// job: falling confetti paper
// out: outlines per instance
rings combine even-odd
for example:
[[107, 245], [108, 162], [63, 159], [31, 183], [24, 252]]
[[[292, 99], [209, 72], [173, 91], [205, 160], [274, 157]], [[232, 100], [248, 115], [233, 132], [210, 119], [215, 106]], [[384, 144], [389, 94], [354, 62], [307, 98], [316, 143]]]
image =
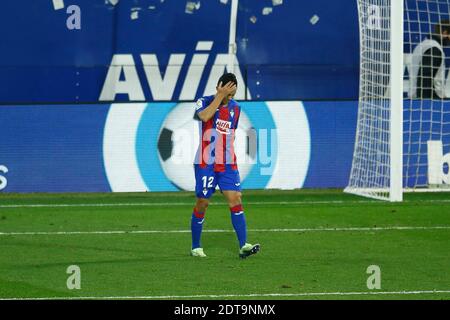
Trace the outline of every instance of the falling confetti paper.
[[55, 10], [59, 10], [64, 8], [64, 1], [62, 0], [53, 0], [54, 11]]
[[317, 24], [320, 19], [319, 16], [315, 15], [311, 17], [310, 22], [313, 26], [314, 25]]
[[131, 20], [135, 20], [139, 18], [139, 11], [132, 11], [130, 16], [131, 18]]
[[264, 9], [263, 7], [262, 14], [264, 15], [268, 15], [272, 13], [272, 7], [265, 7]]
[[283, 0], [272, 0], [272, 5], [275, 6], [281, 5], [283, 4]]
[[201, 5], [200, 1], [196, 2], [188, 1], [186, 4], [185, 13], [189, 14], [193, 14], [195, 10], [199, 10]]

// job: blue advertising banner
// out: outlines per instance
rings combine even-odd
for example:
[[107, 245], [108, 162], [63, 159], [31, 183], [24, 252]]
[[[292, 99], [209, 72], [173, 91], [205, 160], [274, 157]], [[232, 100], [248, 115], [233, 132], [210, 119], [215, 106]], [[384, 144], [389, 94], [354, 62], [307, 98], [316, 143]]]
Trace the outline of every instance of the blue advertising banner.
[[[193, 165], [200, 138], [198, 121], [194, 119], [195, 103], [126, 103], [95, 105], [68, 105], [0, 106], [0, 189], [4, 192], [110, 192], [194, 190], [194, 174]], [[235, 140], [235, 152], [244, 189], [343, 188], [348, 184], [354, 148], [358, 105], [357, 101], [339, 102], [263, 101], [261, 102], [240, 102], [242, 108]], [[449, 183], [450, 136], [445, 133], [450, 122], [450, 113], [446, 112], [437, 114], [433, 110], [446, 110], [450, 103], [434, 106], [432, 101], [418, 101], [405, 101], [410, 108], [405, 111], [404, 172], [404, 186]]]
[[101, 192], [110, 190], [104, 172], [101, 144], [105, 119], [109, 108], [109, 105], [61, 106], [0, 106], [0, 164], [7, 168], [7, 173], [1, 173], [8, 182], [0, 186], [3, 191], [18, 192], [56, 192], [97, 191]]
[[[52, 1], [48, 0], [2, 0], [0, 14], [0, 30], [4, 30], [0, 44], [0, 104], [83, 103], [145, 101], [192, 101], [198, 96], [213, 94], [217, 79], [226, 69], [228, 48], [231, 1], [95, 0]], [[301, 0], [269, 1], [240, 0], [237, 17], [236, 46], [236, 72], [240, 84], [237, 97], [240, 101], [299, 100], [358, 100], [360, 58], [357, 1], [353, 0]], [[431, 31], [439, 20], [448, 17], [448, 3], [441, 3], [437, 14], [426, 14], [430, 9], [427, 1], [406, 0], [408, 25], [405, 29], [405, 93], [410, 89], [409, 76], [413, 70], [412, 53], [417, 44], [431, 35]], [[450, 64], [450, 49], [445, 46], [447, 68]], [[368, 7], [366, 15], [376, 14], [377, 10]], [[447, 70], [446, 80], [450, 83], [450, 75]]]
[[[193, 160], [199, 142], [198, 121], [193, 118], [196, 103], [129, 103], [125, 104], [101, 105], [4, 106], [0, 108], [0, 134], [2, 138], [0, 146], [0, 189], [4, 192], [82, 192], [133, 191], [163, 191], [192, 190], [194, 186]], [[341, 187], [346, 185], [351, 164], [357, 111], [357, 102], [321, 102], [278, 101], [274, 102], [243, 102], [239, 128], [236, 137], [236, 152], [244, 189], [275, 188], [279, 189]]]
[[[91, 103], [101, 101], [189, 101], [204, 94], [211, 94], [219, 75], [224, 72], [227, 61], [231, 1], [210, 0], [206, 1], [112, 0], [84, 0], [60, 1], [64, 6], [55, 6], [52, 0], [2, 0], [0, 14], [0, 29], [4, 30], [0, 44], [0, 104], [41, 103]], [[237, 19], [237, 62], [241, 66], [236, 70], [243, 90], [238, 92], [239, 100], [346, 99], [357, 99], [359, 68], [359, 39], [356, 0], [337, 1], [323, 0], [269, 1], [240, 0]], [[79, 11], [79, 28], [71, 27]]]

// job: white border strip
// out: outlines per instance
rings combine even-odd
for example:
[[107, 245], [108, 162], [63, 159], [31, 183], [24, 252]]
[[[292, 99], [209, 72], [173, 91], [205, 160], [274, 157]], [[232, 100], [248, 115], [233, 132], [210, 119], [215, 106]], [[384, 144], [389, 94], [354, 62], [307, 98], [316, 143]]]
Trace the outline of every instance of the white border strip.
[[[301, 232], [365, 232], [388, 231], [403, 231], [426, 230], [450, 230], [450, 226], [395, 226], [391, 227], [354, 227], [338, 228], [340, 227], [332, 228], [304, 228], [282, 229], [249, 229], [248, 232], [267, 232], [278, 233]], [[118, 234], [169, 234], [190, 233], [192, 230], [132, 230], [128, 231], [122, 230], [113, 230], [109, 231], [75, 231], [37, 232], [0, 232], [0, 236], [32, 235], [30, 236], [39, 235], [96, 235], [109, 234], [113, 235]], [[212, 229], [208, 230], [204, 230], [203, 233], [234, 233], [234, 230], [222, 229]]]
[[97, 297], [93, 296], [75, 297], [54, 297], [24, 298], [20, 297], [6, 298], [0, 298], [0, 300], [70, 300], [93, 299], [108, 300], [131, 299], [145, 299], [149, 300], [154, 299], [154, 300], [163, 299], [185, 299], [208, 298], [245, 298], [268, 297], [299, 297], [322, 296], [354, 296], [387, 295], [409, 295], [432, 294], [450, 294], [450, 290], [418, 290], [416, 291], [384, 291], [362, 292], [319, 292], [315, 293], [311, 292], [284, 294], [286, 293], [276, 293], [260, 294], [256, 293], [252, 294], [231, 294], [187, 295], [175, 295], [153, 296], [101, 296]]
[[278, 148], [277, 146], [277, 160], [272, 174], [270, 180], [266, 186], [267, 189], [289, 189], [302, 188], [308, 172], [311, 153], [310, 129], [308, 119], [302, 102], [298, 101], [294, 102], [290, 101], [286, 102], [276, 102], [265, 102], [272, 115], [276, 127]]
[[141, 191], [139, 192], [149, 191], [140, 173], [135, 151], [136, 134], [142, 115], [147, 107], [147, 103], [137, 103], [133, 104], [112, 104], [108, 112], [107, 118], [105, 123], [103, 141], [103, 151], [104, 165], [107, 178], [112, 191], [118, 192]]

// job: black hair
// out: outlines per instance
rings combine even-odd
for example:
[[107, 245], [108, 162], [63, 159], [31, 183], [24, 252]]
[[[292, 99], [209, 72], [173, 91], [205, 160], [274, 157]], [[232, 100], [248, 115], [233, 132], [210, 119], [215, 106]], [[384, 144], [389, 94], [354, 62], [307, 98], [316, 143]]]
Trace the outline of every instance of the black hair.
[[236, 76], [232, 73], [225, 73], [220, 77], [218, 81], [217, 86], [219, 86], [222, 81], [222, 86], [229, 82], [231, 82], [235, 84], [237, 86], [238, 83], [237, 82]]

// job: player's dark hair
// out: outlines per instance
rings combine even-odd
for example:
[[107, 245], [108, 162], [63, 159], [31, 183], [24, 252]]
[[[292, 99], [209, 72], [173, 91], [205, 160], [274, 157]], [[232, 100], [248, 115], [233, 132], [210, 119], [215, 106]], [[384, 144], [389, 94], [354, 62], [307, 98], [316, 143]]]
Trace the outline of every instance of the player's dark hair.
[[233, 73], [225, 73], [220, 77], [218, 81], [217, 86], [222, 82], [222, 85], [224, 85], [229, 82], [231, 82], [235, 84], [236, 86], [238, 85], [236, 77]]

